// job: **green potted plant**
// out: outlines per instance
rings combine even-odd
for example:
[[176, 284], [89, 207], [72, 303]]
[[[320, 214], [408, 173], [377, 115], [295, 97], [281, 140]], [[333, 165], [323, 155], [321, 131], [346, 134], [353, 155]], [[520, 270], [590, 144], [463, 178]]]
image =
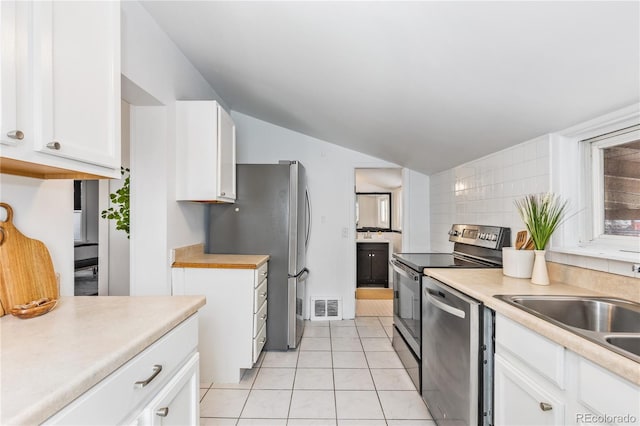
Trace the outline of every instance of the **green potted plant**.
[[128, 168], [121, 167], [121, 176], [127, 174], [122, 187], [110, 194], [110, 199], [112, 206], [101, 212], [102, 219], [103, 218], [116, 221], [116, 230], [122, 230], [126, 232], [128, 239], [130, 236], [130, 219], [129, 199], [130, 191], [130, 169]]
[[531, 280], [535, 284], [548, 285], [549, 281], [545, 258], [545, 248], [551, 236], [561, 222], [566, 212], [567, 205], [567, 201], [562, 201], [560, 197], [551, 193], [544, 193], [540, 194], [531, 194], [521, 199], [513, 201], [533, 241], [535, 250], [535, 256]]

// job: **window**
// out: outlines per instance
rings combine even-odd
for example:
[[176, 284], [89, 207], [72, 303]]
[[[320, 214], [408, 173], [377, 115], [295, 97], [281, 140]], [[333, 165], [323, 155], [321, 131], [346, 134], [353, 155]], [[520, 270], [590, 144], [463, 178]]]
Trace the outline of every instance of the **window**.
[[594, 138], [585, 140], [591, 147], [587, 150], [590, 154], [592, 213], [593, 238], [640, 238], [640, 126], [634, 126], [629, 128]]

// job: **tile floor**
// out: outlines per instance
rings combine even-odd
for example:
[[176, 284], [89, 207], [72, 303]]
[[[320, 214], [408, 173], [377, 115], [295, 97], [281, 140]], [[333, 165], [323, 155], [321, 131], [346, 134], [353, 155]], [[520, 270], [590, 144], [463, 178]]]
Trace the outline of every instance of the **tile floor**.
[[240, 384], [229, 385], [201, 384], [201, 403], [200, 407], [201, 425], [309, 426], [435, 426], [426, 407], [391, 346], [392, 317], [359, 317], [354, 320], [308, 322], [299, 349], [286, 352], [264, 352], [254, 368], [246, 371]]

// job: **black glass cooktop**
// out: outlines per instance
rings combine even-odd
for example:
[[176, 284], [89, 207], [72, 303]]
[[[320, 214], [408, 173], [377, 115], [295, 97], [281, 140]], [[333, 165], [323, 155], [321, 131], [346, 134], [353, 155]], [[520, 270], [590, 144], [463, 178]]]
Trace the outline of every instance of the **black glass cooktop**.
[[417, 271], [421, 272], [425, 268], [484, 268], [491, 267], [490, 265], [461, 258], [450, 253], [396, 253], [392, 256], [404, 264]]

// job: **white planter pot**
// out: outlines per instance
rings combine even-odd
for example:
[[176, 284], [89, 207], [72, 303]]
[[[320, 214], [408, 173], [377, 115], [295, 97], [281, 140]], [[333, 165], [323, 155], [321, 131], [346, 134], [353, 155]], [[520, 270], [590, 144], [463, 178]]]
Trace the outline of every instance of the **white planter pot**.
[[532, 276], [532, 272], [534, 261], [534, 250], [517, 250], [513, 247], [506, 247], [502, 249], [503, 251], [503, 274], [507, 276], [518, 278], [529, 278]]

